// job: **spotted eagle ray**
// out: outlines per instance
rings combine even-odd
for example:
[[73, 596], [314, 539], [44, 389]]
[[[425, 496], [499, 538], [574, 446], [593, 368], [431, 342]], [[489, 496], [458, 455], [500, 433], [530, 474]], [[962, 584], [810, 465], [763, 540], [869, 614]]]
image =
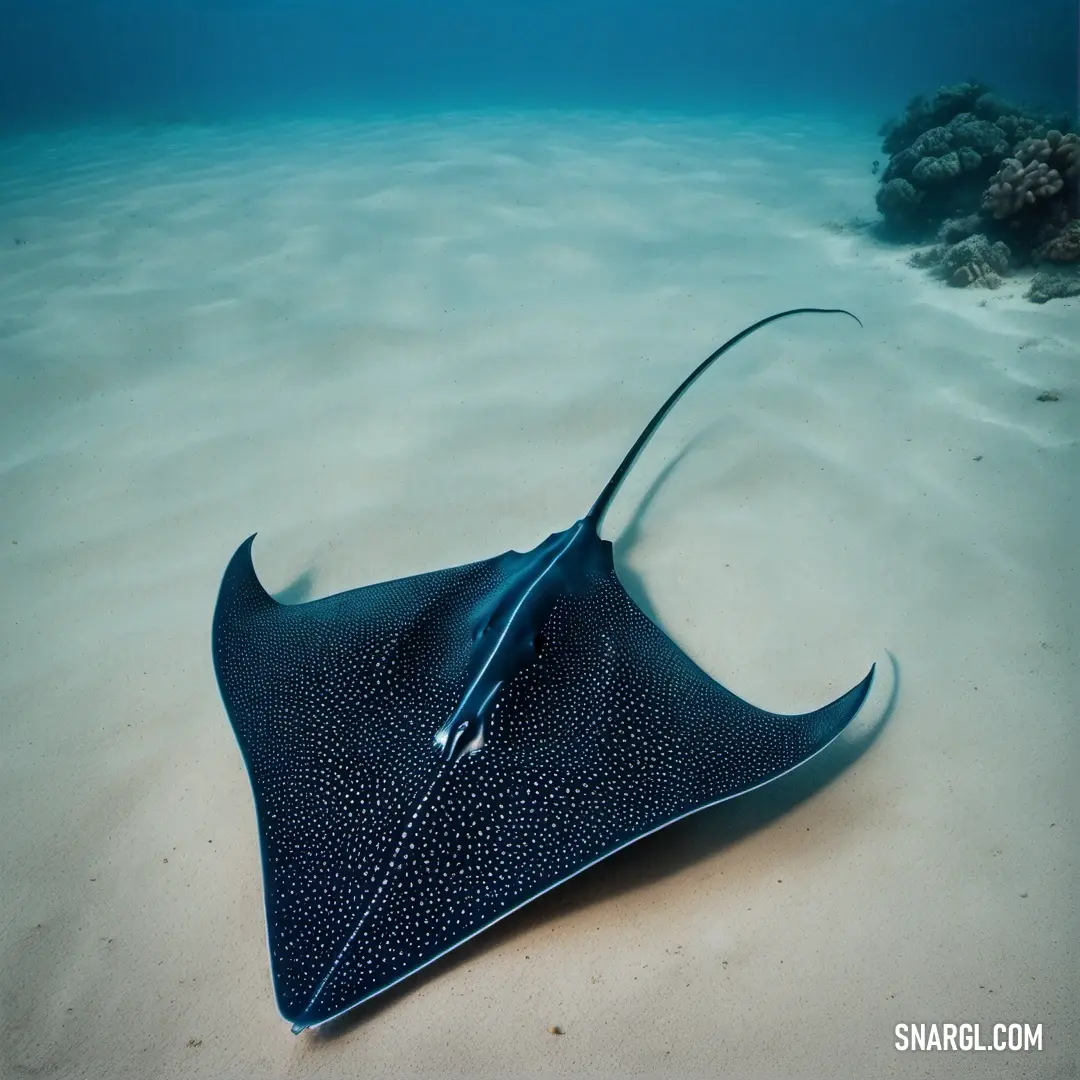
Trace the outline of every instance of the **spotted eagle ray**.
[[765, 784], [798, 766], [833, 741], [861, 708], [875, 671], [823, 709], [800, 715], [774, 715], [745, 702], [707, 675], [635, 604], [616, 576], [611, 543], [599, 537], [601, 519], [639, 453], [682, 394], [716, 359], [761, 326], [798, 313], [852, 313], [838, 309], [798, 308], [767, 316], [723, 343], [684, 380], [646, 426], [585, 517], [528, 551], [367, 586], [299, 605], [280, 604], [265, 591], [252, 567], [252, 535], [237, 549], [224, 574], [214, 616], [211, 648], [220, 691], [249, 773], [259, 828], [268, 944], [277, 1005], [295, 1033], [319, 1025], [384, 991], [531, 901], [622, 848], [676, 820]]

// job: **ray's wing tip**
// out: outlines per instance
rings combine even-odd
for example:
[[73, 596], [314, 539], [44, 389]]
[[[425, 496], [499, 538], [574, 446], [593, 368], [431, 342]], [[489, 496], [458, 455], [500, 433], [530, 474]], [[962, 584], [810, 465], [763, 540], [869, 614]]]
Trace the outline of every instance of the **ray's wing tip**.
[[851, 724], [860, 713], [869, 696], [877, 665], [875, 661], [863, 679], [833, 701], [815, 712], [807, 714], [804, 719], [813, 721], [824, 720], [830, 732], [822, 746], [826, 745], [834, 739]]
[[234, 580], [247, 580], [253, 578], [258, 583], [258, 576], [255, 570], [252, 555], [252, 549], [257, 533], [253, 533], [239, 544], [228, 562], [223, 578], [222, 585]]
[[237, 568], [253, 566], [253, 562], [251, 553], [253, 543], [258, 533], [253, 533], [240, 543], [230, 558], [225, 571], [226, 576]]
[[223, 573], [217, 594], [212, 625], [212, 636], [215, 664], [221, 647], [225, 639], [235, 635], [250, 611], [260, 608], [277, 606], [277, 602], [271, 597], [262, 584], [255, 569], [251, 553], [251, 546], [257, 534], [252, 534], [240, 544], [231, 557]]
[[877, 664], [876, 660], [871, 666], [866, 676], [848, 694], [854, 699], [849, 720], [854, 718], [862, 708], [869, 694], [875, 675]]

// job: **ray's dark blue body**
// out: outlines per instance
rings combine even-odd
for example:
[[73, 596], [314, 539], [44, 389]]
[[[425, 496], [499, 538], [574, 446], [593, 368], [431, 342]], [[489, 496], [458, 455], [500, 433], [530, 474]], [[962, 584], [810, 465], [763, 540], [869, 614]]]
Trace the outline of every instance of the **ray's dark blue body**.
[[500, 689], [517, 675], [524, 666], [537, 660], [545, 645], [543, 631], [560, 596], [582, 596], [611, 565], [610, 545], [604, 546], [590, 519], [582, 519], [563, 532], [556, 533], [527, 553], [510, 552], [502, 558], [508, 576], [476, 613], [473, 625], [473, 645], [466, 673], [466, 689], [456, 709], [434, 737], [437, 747], [449, 761], [481, 749], [485, 741], [485, 722]]
[[536, 897], [635, 840], [681, 817], [759, 786], [799, 765], [834, 739], [860, 709], [874, 673], [821, 710], [795, 716], [772, 714], [746, 703], [703, 672], [638, 608], [617, 579], [610, 543], [598, 536], [603, 513], [636, 456], [676, 400], [713, 360], [749, 333], [798, 309], [761, 320], [720, 347], [674, 392], [639, 438], [586, 517], [528, 551], [357, 589], [305, 604], [281, 605], [267, 594], [254, 571], [249, 537], [226, 568], [215, 612], [211, 642], [219, 687], [249, 771], [259, 824], [271, 965], [279, 1008], [297, 1031], [321, 1023], [391, 986]]

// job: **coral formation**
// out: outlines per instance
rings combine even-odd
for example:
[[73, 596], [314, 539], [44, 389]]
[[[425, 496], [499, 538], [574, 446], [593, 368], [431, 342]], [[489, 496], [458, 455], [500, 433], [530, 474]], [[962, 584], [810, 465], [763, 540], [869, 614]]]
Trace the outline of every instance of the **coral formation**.
[[929, 101], [922, 95], [917, 95], [910, 100], [902, 117], [884, 122], [879, 134], [884, 136], [883, 149], [890, 155], [895, 154], [911, 144], [921, 134], [948, 121], [959, 114], [973, 109], [977, 101], [987, 93], [987, 87], [977, 83], [962, 83], [947, 87], [941, 87]]
[[1033, 162], [1045, 163], [1067, 180], [1076, 180], [1080, 173], [1080, 136], [1075, 133], [1063, 134], [1055, 129], [1050, 129], [1044, 138], [1028, 138], [1016, 147], [1015, 156], [1023, 165]]
[[950, 284], [961, 287], [974, 284], [995, 289], [1002, 282], [1002, 276], [1009, 265], [1010, 253], [1008, 246], [1000, 241], [992, 243], [985, 234], [976, 234], [951, 246], [943, 253], [940, 264], [943, 275]]
[[981, 83], [967, 82], [940, 88], [933, 96], [912, 98], [902, 116], [882, 126], [883, 146], [890, 159], [881, 173], [876, 200], [886, 234], [899, 239], [922, 241], [935, 237], [940, 247], [920, 254], [916, 259], [954, 285], [996, 286], [1009, 268], [1039, 262], [1080, 262], [1080, 210], [1076, 197], [1080, 176], [1080, 137], [1070, 116], [1055, 117], [1001, 100]]
[[1018, 158], [1006, 158], [998, 172], [993, 176], [984, 197], [983, 206], [996, 220], [1008, 217], [1033, 204], [1039, 199], [1049, 199], [1061, 191], [1064, 183], [1060, 174], [1045, 163], [1031, 160], [1026, 166]]
[[954, 244], [971, 236], [980, 230], [983, 226], [983, 220], [980, 214], [974, 213], [963, 216], [947, 218], [941, 224], [938, 229], [936, 238], [939, 243]]
[[1080, 220], [1072, 220], [1062, 229], [1036, 249], [1033, 254], [1034, 258], [1039, 261], [1049, 261], [1061, 263], [1070, 262], [1080, 262]]
[[876, 200], [877, 207], [888, 220], [905, 221], [914, 219], [918, 213], [917, 209], [923, 197], [908, 180], [901, 178], [893, 178], [884, 182], [877, 193]]
[[917, 230], [952, 213], [962, 211], [971, 200], [973, 193], [981, 189], [992, 172], [995, 160], [1007, 152], [1009, 145], [1006, 135], [998, 126], [963, 111], [949, 119], [947, 123], [928, 128], [915, 136], [910, 145], [893, 154], [882, 176], [882, 187], [878, 192], [877, 205], [886, 220], [901, 230]]
[[946, 248], [941, 246], [935, 246], [930, 248], [914, 251], [907, 261], [909, 265], [917, 269], [937, 268], [941, 265]]
[[1052, 299], [1066, 298], [1080, 295], [1080, 275], [1074, 274], [1054, 274], [1043, 272], [1037, 272], [1033, 277], [1025, 297], [1035, 303], [1045, 303]]

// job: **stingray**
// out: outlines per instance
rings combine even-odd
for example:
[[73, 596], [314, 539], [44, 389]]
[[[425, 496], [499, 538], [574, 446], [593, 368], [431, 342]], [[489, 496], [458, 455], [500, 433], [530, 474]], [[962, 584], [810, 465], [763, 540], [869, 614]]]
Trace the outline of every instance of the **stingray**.
[[220, 692], [245, 761], [254, 797], [261, 851], [267, 936], [277, 1005], [294, 1032], [319, 1025], [386, 990], [531, 901], [626, 846], [674, 821], [775, 780], [825, 748], [855, 716], [868, 693], [874, 669], [855, 687], [825, 707], [798, 716], [769, 713], [742, 700], [706, 674], [633, 601], [616, 575], [611, 544], [598, 535], [604, 513], [642, 448], [683, 393], [720, 355], [767, 323], [805, 312], [852, 314], [838, 309], [798, 308], [762, 318], [721, 345], [686, 378], [653, 417], [583, 518], [524, 553], [512, 550], [483, 561], [370, 585], [309, 602], [283, 605], [267, 593], [253, 568], [251, 536], [235, 552], [223, 576], [213, 621], [211, 649]]

